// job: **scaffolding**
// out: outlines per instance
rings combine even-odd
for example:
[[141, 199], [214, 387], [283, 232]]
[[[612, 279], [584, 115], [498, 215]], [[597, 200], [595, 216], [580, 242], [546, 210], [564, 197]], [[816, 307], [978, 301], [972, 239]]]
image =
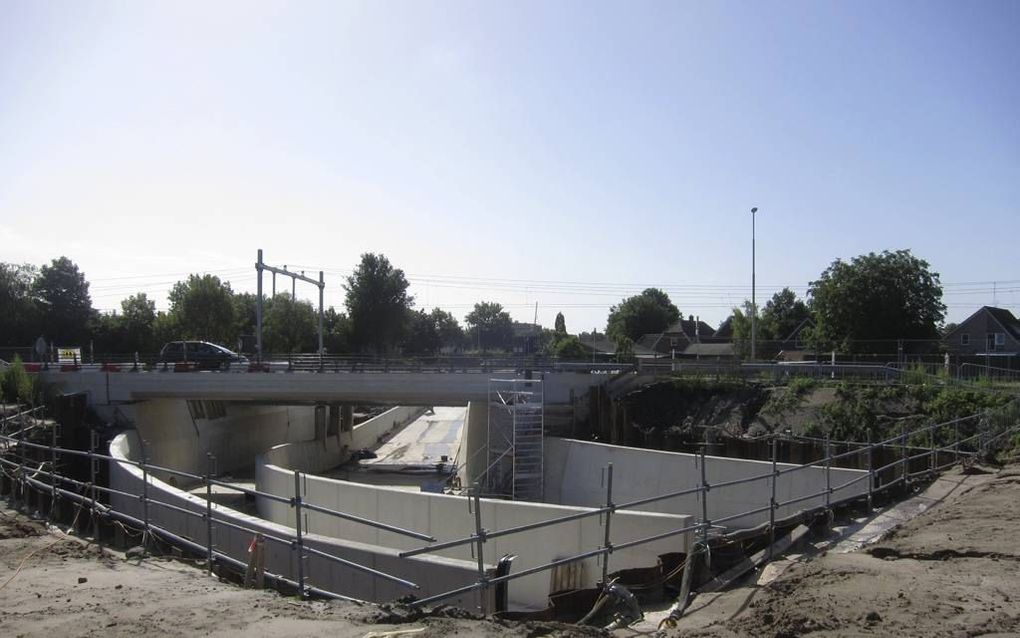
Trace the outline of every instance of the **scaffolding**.
[[487, 434], [488, 461], [481, 481], [486, 492], [491, 495], [508, 496], [515, 500], [542, 501], [544, 494], [543, 464], [544, 408], [544, 392], [541, 380], [523, 379], [490, 379], [488, 386], [488, 411]]

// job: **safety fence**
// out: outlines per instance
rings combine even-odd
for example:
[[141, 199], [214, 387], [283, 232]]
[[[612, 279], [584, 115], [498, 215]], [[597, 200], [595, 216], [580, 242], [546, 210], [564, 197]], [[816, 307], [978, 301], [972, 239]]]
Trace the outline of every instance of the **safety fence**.
[[[694, 535], [704, 544], [728, 531], [726, 524], [745, 517], [767, 513], [769, 517], [763, 531], [772, 547], [778, 530], [809, 517], [855, 501], [865, 503], [870, 511], [875, 494], [928, 478], [957, 463], [993, 450], [1020, 427], [1020, 402], [1014, 401], [1005, 407], [939, 423], [902, 429], [899, 434], [836, 454], [830, 452], [834, 442], [825, 439], [825, 457], [802, 465], [780, 468], [775, 450], [783, 435], [771, 436], [771, 470], [760, 474], [711, 484], [707, 481], [705, 452], [700, 453], [701, 483], [695, 486], [618, 503], [613, 501], [613, 464], [605, 467], [605, 505], [566, 515], [498, 530], [487, 530], [482, 519], [481, 496], [477, 484], [467, 499], [474, 515], [475, 532], [462, 538], [440, 541], [426, 534], [303, 501], [301, 488], [302, 472], [294, 471], [294, 495], [288, 498], [218, 480], [215, 476], [215, 458], [209, 455], [207, 472], [201, 475], [100, 453], [98, 437], [92, 432], [88, 451], [57, 446], [57, 428], [52, 424], [49, 443], [38, 443], [40, 409], [6, 418], [0, 424], [0, 460], [6, 492], [14, 503], [27, 501], [29, 489], [48, 498], [51, 516], [63, 499], [87, 510], [95, 527], [100, 518], [141, 530], [143, 540], [156, 536], [205, 558], [209, 572], [218, 563], [244, 572], [246, 563], [217, 549], [215, 528], [221, 526], [237, 529], [281, 546], [293, 555], [294, 574], [266, 574], [266, 578], [301, 594], [345, 599], [341, 593], [311, 584], [303, 566], [305, 558], [313, 556], [394, 584], [409, 592], [420, 591], [420, 584], [310, 546], [302, 526], [302, 511], [312, 511], [422, 541], [428, 544], [397, 554], [404, 560], [464, 545], [473, 546], [477, 568], [477, 580], [415, 600], [412, 605], [421, 606], [477, 593], [480, 608], [485, 612], [491, 589], [523, 577], [592, 558], [601, 559], [602, 583], [607, 581], [612, 553], [664, 539]], [[503, 536], [545, 528], [597, 515], [605, 532], [600, 546], [514, 573], [493, 573], [485, 560], [487, 541]], [[614, 544], [611, 523], [617, 512], [696, 493], [702, 509], [694, 524]], [[263, 528], [230, 521], [214, 504], [214, 487], [286, 504], [294, 511], [294, 534], [267, 534]], [[709, 501], [714, 491], [738, 489], [751, 482], [766, 480], [772, 487], [769, 501], [743, 512], [709, 519]], [[176, 477], [205, 487], [204, 512], [154, 498], [154, 473]], [[806, 472], [812, 468], [824, 468], [824, 488], [786, 500], [778, 500], [776, 488], [780, 476]], [[185, 537], [153, 522], [149, 508], [164, 508], [204, 522], [205, 537]], [[142, 475], [138, 492], [120, 490], [98, 484], [100, 462], [129, 466]], [[833, 485], [831, 469], [836, 462], [852, 456], [863, 457], [866, 472], [850, 480]], [[76, 478], [57, 471], [69, 456], [87, 460], [88, 475]], [[112, 507], [113, 496], [141, 506], [140, 516]], [[879, 466], [872, 462], [878, 451], [896, 451], [896, 458]], [[864, 481], [866, 489], [848, 490]], [[822, 497], [822, 505], [806, 504]]]

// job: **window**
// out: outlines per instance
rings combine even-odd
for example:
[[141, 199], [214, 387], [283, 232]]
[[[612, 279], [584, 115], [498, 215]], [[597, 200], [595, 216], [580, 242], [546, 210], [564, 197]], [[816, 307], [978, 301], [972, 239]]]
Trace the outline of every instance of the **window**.
[[964, 333], [962, 334], [961, 335], [961, 340], [960, 342], [962, 346], [969, 346], [970, 344], [970, 336], [968, 333]]
[[997, 347], [1005, 345], [1005, 333], [995, 333], [995, 340], [994, 342]]

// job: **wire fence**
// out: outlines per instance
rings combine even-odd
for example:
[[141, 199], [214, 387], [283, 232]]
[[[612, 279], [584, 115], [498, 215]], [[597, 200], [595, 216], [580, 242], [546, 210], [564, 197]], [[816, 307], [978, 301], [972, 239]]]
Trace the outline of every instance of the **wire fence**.
[[[699, 453], [701, 479], [699, 485], [623, 502], [614, 501], [612, 463], [606, 467], [605, 504], [576, 513], [498, 530], [487, 530], [482, 517], [481, 492], [477, 483], [467, 498], [474, 515], [475, 532], [462, 538], [439, 541], [430, 535], [303, 501], [301, 486], [302, 472], [294, 471], [294, 495], [282, 496], [221, 481], [214, 477], [215, 457], [208, 455], [208, 472], [198, 474], [99, 453], [97, 436], [91, 435], [87, 451], [58, 446], [55, 427], [47, 444], [28, 439], [41, 437], [31, 431], [41, 416], [39, 407], [0, 421], [0, 466], [4, 491], [15, 504], [27, 502], [30, 489], [48, 498], [51, 514], [64, 498], [88, 510], [94, 525], [101, 518], [141, 529], [144, 539], [155, 536], [204, 557], [210, 573], [216, 563], [243, 570], [247, 565], [216, 548], [216, 527], [231, 528], [279, 544], [293, 553], [297, 572], [293, 579], [283, 574], [266, 574], [267, 578], [304, 595], [348, 598], [340, 593], [311, 585], [303, 565], [309, 555], [398, 585], [413, 592], [421, 588], [415, 582], [309, 546], [302, 524], [302, 511], [312, 511], [423, 541], [425, 545], [398, 553], [404, 559], [466, 545], [473, 546], [477, 567], [477, 581], [416, 600], [410, 604], [421, 607], [477, 591], [480, 608], [485, 612], [490, 587], [593, 557], [602, 561], [602, 583], [606, 583], [612, 553], [670, 538], [693, 534], [704, 544], [722, 536], [728, 523], [768, 512], [769, 518], [763, 530], [772, 548], [778, 530], [836, 507], [863, 501], [870, 512], [876, 494], [929, 478], [962, 461], [970, 461], [1003, 445], [1006, 437], [1020, 430], [1020, 400], [1006, 406], [949, 421], [909, 428], [904, 424], [900, 433], [880, 441], [868, 441], [838, 455], [831, 452], [834, 442], [824, 438], [825, 457], [800, 466], [779, 468], [776, 448], [783, 434], [772, 437], [770, 471], [712, 484], [707, 479], [705, 453]], [[516, 572], [493, 577], [485, 559], [487, 542], [503, 536], [552, 527], [589, 517], [599, 517], [605, 530], [601, 546]], [[696, 494], [702, 506], [696, 522], [642, 538], [613, 543], [612, 518], [619, 512]], [[289, 505], [294, 514], [294, 533], [278, 536], [230, 517], [224, 509], [213, 505], [213, 486]], [[771, 496], [764, 503], [748, 510], [711, 519], [709, 503], [714, 494], [767, 480]], [[168, 487], [152, 473], [176, 476], [205, 487], [204, 509], [189, 508], [153, 497], [154, 487], [165, 493]], [[824, 471], [824, 488], [785, 500], [776, 498], [779, 477], [806, 473], [816, 467]], [[163, 508], [204, 522], [205, 538], [186, 537], [154, 522], [149, 507]], [[97, 484], [98, 464], [102, 462], [129, 468], [141, 475], [140, 488], [136, 493]], [[860, 476], [834, 484], [833, 463], [849, 457], [862, 458], [866, 469]], [[88, 460], [88, 477], [75, 478], [57, 471], [65, 457], [79, 457]], [[113, 495], [141, 505], [141, 517], [117, 509], [111, 505]], [[891, 450], [896, 458], [879, 466], [872, 462], [880, 450], [887, 459]], [[846, 495], [847, 489], [866, 481], [866, 488]], [[961, 437], [964, 424], [975, 433]], [[822, 504], [804, 504], [822, 498]]]

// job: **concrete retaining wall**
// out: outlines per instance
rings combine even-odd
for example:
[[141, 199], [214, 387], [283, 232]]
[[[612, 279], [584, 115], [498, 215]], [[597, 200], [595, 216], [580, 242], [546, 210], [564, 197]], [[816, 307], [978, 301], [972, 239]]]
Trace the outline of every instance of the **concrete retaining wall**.
[[[425, 408], [400, 406], [393, 408], [354, 427], [352, 431], [339, 433], [321, 440], [304, 440], [288, 443], [281, 443], [278, 447], [282, 448], [276, 455], [283, 467], [314, 473], [321, 472], [334, 468], [346, 461], [352, 451], [373, 446], [388, 433], [414, 420], [424, 412]], [[274, 446], [277, 441], [258, 450], [249, 457], [249, 466], [251, 460]]]
[[[546, 501], [570, 505], [595, 506], [605, 502], [605, 490], [601, 485], [601, 476], [608, 463], [614, 463], [614, 501], [618, 503], [695, 487], [702, 483], [698, 455], [632, 448], [568, 439], [547, 438], [545, 442]], [[711, 490], [708, 499], [709, 518], [713, 520], [768, 505], [771, 494], [770, 478], [763, 478], [755, 481]], [[771, 473], [771, 462], [707, 456], [706, 473], [709, 484]], [[781, 502], [823, 490], [826, 486], [824, 467], [812, 467], [779, 476], [776, 500]], [[701, 515], [702, 507], [698, 493], [639, 506], [640, 511]], [[860, 470], [832, 468], [830, 484], [834, 487], [868, 474]], [[778, 517], [823, 505], [823, 495], [778, 509]], [[726, 526], [736, 528], [752, 527], [769, 520], [768, 511], [726, 522]], [[867, 493], [867, 478], [833, 493], [832, 501]], [[799, 467], [791, 464], [778, 464], [780, 470]]]
[[[307, 555], [305, 561], [307, 584], [358, 599], [380, 602], [392, 600], [412, 593], [423, 598], [477, 581], [477, 566], [474, 562], [427, 556], [408, 559], [400, 558], [393, 549], [311, 533], [304, 536], [306, 546], [418, 583], [422, 590], [411, 590], [372, 575], [362, 573], [315, 555]], [[282, 539], [286, 544], [266, 540], [266, 570], [293, 580], [297, 580], [296, 553], [289, 545], [296, 533], [290, 525], [294, 518], [293, 510], [283, 503], [278, 522], [270, 522], [213, 504], [213, 519], [226, 521], [255, 531], [244, 531], [222, 524], [214, 525], [214, 545], [217, 551], [244, 562], [248, 560], [247, 549], [256, 531]], [[152, 523], [204, 546], [206, 542], [206, 524], [202, 518], [150, 503], [149, 518]], [[206, 509], [205, 500], [178, 489], [150, 475], [148, 489], [148, 497], [202, 515]], [[142, 492], [143, 476], [140, 469], [128, 463], [110, 462], [110, 488], [138, 495]], [[111, 443], [110, 455], [119, 459], [139, 460], [140, 447], [136, 432], [128, 432], [117, 436]], [[143, 517], [143, 508], [138, 499], [111, 495], [111, 505], [117, 510], [138, 518]], [[477, 595], [469, 594], [453, 600], [454, 604], [470, 607], [478, 604]], [[291, 475], [289, 491], [293, 492], [293, 479]]]
[[[314, 408], [310, 406], [278, 406], [217, 402], [226, 414], [217, 418], [195, 418], [184, 399], [153, 399], [132, 404], [118, 406], [108, 417], [115, 422], [128, 420], [139, 433], [150, 463], [196, 474], [204, 474], [207, 469], [207, 452], [215, 455], [215, 473], [220, 474], [250, 467], [256, 455], [279, 443], [314, 439]], [[181, 485], [181, 478], [175, 478], [176, 484]]]
[[[314, 504], [431, 535], [441, 542], [469, 536], [474, 532], [474, 517], [466, 497], [406, 491], [402, 489], [368, 485], [304, 474], [301, 478], [302, 499]], [[507, 554], [517, 555], [512, 571], [516, 572], [560, 558], [594, 549], [602, 545], [604, 533], [601, 518], [594, 516], [559, 525], [493, 539], [486, 543], [483, 552], [488, 561]], [[596, 560], [590, 559], [566, 569], [542, 572], [509, 583], [509, 596], [512, 607], [542, 608], [548, 604], [548, 595], [567, 580], [574, 586], [594, 586], [602, 571]], [[494, 531], [580, 512], [583, 508], [534, 503], [483, 499], [481, 510], [483, 528]], [[410, 549], [424, 545], [420, 541], [316, 512], [308, 512], [307, 528], [319, 535], [400, 549]], [[642, 512], [628, 512], [613, 515], [612, 542], [619, 543], [682, 528], [695, 522], [692, 517]], [[290, 497], [294, 492], [294, 473], [285, 464], [294, 460], [285, 446], [279, 446], [260, 456], [256, 466], [256, 483], [258, 491]], [[687, 550], [688, 535], [684, 534], [613, 553], [609, 560], [611, 570], [655, 566], [661, 553]], [[257, 501], [259, 513], [264, 519], [281, 522], [293, 517], [288, 505], [259, 497]], [[439, 552], [439, 556], [472, 560], [472, 546], [464, 545]]]

